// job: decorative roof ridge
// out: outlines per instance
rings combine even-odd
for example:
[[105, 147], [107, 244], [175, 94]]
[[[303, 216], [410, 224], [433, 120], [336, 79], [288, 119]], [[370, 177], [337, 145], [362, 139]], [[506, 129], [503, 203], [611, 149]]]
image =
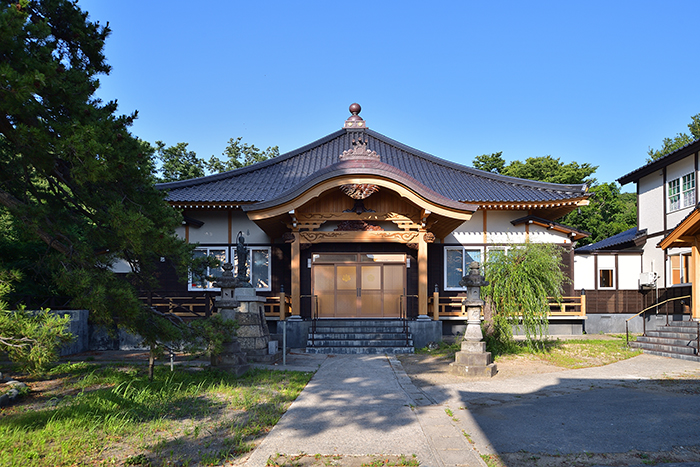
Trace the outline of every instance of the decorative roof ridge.
[[280, 163], [339, 137], [348, 132], [346, 129], [340, 129], [317, 140], [301, 147], [275, 157], [240, 168], [233, 170], [196, 178], [171, 182], [159, 183], [155, 186], [159, 189], [166, 189], [187, 187], [216, 181], [252, 172], [275, 164]]
[[578, 192], [587, 193], [588, 189], [588, 184], [564, 184], [536, 181], [492, 173], [450, 161], [441, 158], [417, 149], [392, 139], [371, 129], [367, 128], [365, 132], [370, 135], [383, 141], [388, 144], [434, 163], [460, 171], [467, 173], [470, 175], [499, 181], [513, 185], [522, 186], [558, 192]]
[[671, 152], [632, 171], [618, 178], [617, 182], [624, 185], [630, 182], [638, 180], [649, 173], [675, 162], [676, 157], [685, 157], [688, 155], [680, 155], [685, 152], [692, 146], [700, 142], [700, 138], [699, 138]]
[[410, 189], [417, 192], [423, 196], [427, 195], [438, 204], [452, 208], [469, 211], [478, 209], [478, 206], [472, 203], [466, 203], [448, 198], [436, 192], [400, 169], [392, 165], [377, 160], [365, 159], [349, 159], [336, 162], [317, 171], [305, 178], [295, 185], [274, 198], [249, 205], [243, 206], [244, 211], [261, 209], [279, 204], [284, 201], [292, 199], [318, 183], [336, 176], [346, 174], [352, 175], [369, 174], [385, 177]]

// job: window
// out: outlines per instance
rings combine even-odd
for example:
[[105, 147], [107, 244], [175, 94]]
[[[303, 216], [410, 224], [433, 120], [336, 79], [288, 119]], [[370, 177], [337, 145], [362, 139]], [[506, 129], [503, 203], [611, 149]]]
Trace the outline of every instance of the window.
[[468, 273], [469, 264], [474, 261], [481, 262], [481, 250], [477, 249], [467, 249], [463, 247], [445, 247], [445, 265], [444, 290], [464, 290], [464, 287], [460, 286], [459, 283], [463, 276]]
[[[271, 291], [271, 270], [270, 259], [271, 249], [268, 247], [248, 247], [249, 253], [249, 263], [247, 273], [254, 288], [259, 291]], [[238, 266], [236, 253], [234, 249], [234, 276]]]
[[668, 211], [675, 211], [684, 208], [694, 206], [696, 201], [695, 192], [695, 173], [692, 172], [680, 178], [675, 179], [668, 182], [667, 190], [668, 200]]
[[219, 260], [220, 264], [218, 268], [207, 267], [202, 276], [190, 271], [188, 289], [191, 290], [196, 290], [209, 289], [216, 290], [213, 284], [216, 280], [223, 272], [222, 266], [227, 260], [226, 248], [198, 248], [194, 251], [193, 256], [195, 259], [207, 256], [213, 257]]
[[683, 207], [695, 206], [695, 173], [693, 172], [682, 177], [682, 187]]
[[683, 254], [669, 255], [671, 285], [690, 283], [690, 265], [691, 253], [681, 253]]
[[614, 288], [614, 269], [599, 269], [599, 288]]

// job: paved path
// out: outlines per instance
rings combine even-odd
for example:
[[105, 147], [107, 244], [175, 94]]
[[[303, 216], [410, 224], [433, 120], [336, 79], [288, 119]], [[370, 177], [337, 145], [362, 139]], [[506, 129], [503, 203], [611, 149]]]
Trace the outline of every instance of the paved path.
[[[330, 455], [357, 455], [380, 454], [417, 456], [423, 466], [479, 466], [483, 465], [460, 431], [454, 426], [441, 406], [418, 406], [426, 404], [425, 395], [412, 384], [397, 360], [384, 356], [343, 356], [319, 357], [320, 366], [311, 381], [285, 414], [247, 461], [246, 466], [265, 466], [268, 458], [276, 453], [293, 454], [300, 453]], [[299, 367], [298, 358], [288, 368]]]
[[700, 363], [644, 355], [603, 367], [570, 370], [498, 380], [465, 380], [454, 384], [416, 388], [394, 356], [314, 356], [300, 355], [290, 357], [288, 369], [317, 372], [307, 387], [248, 460], [246, 466], [264, 466], [268, 458], [276, 453], [293, 454], [299, 453], [331, 455], [416, 454], [424, 467], [485, 466], [478, 454], [525, 451], [546, 453], [625, 452], [632, 450], [670, 450], [680, 445], [700, 446], [700, 395], [663, 393], [648, 390], [644, 382], [682, 375], [700, 378]]

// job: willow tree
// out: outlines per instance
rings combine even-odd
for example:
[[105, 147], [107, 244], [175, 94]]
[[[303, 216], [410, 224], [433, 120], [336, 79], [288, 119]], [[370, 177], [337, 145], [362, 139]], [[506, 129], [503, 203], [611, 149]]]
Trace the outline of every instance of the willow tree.
[[493, 328], [502, 340], [512, 341], [512, 327], [517, 325], [523, 328], [528, 346], [532, 348], [540, 348], [542, 339], [548, 332], [548, 317], [550, 300], [561, 301], [563, 286], [568, 280], [562, 269], [562, 249], [556, 245], [541, 243], [527, 243], [522, 245], [515, 245], [504, 251], [490, 252], [485, 267], [485, 275], [490, 285], [482, 289], [483, 295], [487, 297], [493, 313]]

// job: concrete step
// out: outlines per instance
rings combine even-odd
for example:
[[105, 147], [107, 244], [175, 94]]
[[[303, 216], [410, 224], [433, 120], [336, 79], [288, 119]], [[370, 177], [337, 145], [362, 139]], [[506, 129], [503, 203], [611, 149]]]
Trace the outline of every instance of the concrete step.
[[388, 333], [404, 333], [404, 328], [400, 326], [348, 326], [326, 326], [316, 325], [316, 333], [375, 333], [379, 332]]
[[306, 353], [313, 354], [372, 354], [410, 354], [414, 353], [414, 346], [392, 346], [388, 347], [306, 347]]
[[678, 331], [662, 330], [657, 330], [653, 331], [647, 331], [646, 334], [647, 337], [658, 337], [665, 338], [687, 340], [697, 340], [697, 334], [695, 333]]
[[639, 342], [655, 344], [660, 344], [676, 346], [684, 346], [697, 347], [697, 343], [696, 339], [681, 339], [668, 337], [664, 336], [660, 337], [652, 336], [641, 336], [637, 338], [636, 342]]
[[[313, 334], [309, 332], [309, 339], [314, 338], [314, 339], [351, 340], [364, 340], [387, 339], [392, 339], [397, 340], [406, 338], [406, 333], [400, 332], [377, 332], [355, 333], [346, 333], [324, 332], [317, 332]], [[409, 337], [411, 336], [409, 332]]]
[[641, 342], [638, 341], [634, 343], [631, 343], [633, 348], [642, 349], [645, 353], [648, 351], [664, 352], [687, 355], [696, 355], [697, 353], [695, 347], [669, 345], [649, 343]]
[[691, 361], [700, 362], [700, 356], [696, 355], [682, 354], [671, 352], [651, 350], [644, 350], [644, 354], [656, 355], [666, 357], [681, 359]]
[[365, 340], [341, 340], [327, 339], [323, 340], [317, 339], [313, 340], [309, 339], [307, 342], [307, 347], [335, 347], [333, 348], [342, 347], [384, 347], [395, 346], [400, 347], [402, 346], [413, 345], [413, 341], [409, 338], [408, 343], [405, 338], [403, 339], [387, 339]]

